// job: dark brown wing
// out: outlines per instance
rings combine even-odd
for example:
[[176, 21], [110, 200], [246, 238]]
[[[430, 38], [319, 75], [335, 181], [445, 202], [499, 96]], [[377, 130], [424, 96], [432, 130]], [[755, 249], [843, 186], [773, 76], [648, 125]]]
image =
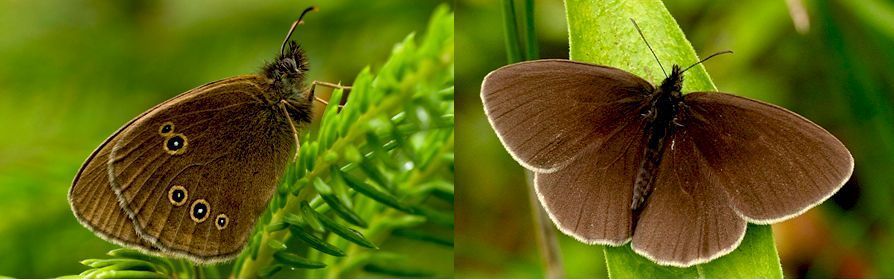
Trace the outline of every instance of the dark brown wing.
[[579, 155], [567, 167], [552, 173], [536, 173], [535, 184], [538, 196], [553, 221], [561, 231], [585, 243], [618, 246], [630, 240], [632, 229], [632, 213], [630, 207], [636, 173], [640, 166], [645, 145], [642, 141], [644, 123], [638, 114], [633, 121], [616, 131], [606, 135], [603, 143], [578, 151]]
[[[266, 81], [259, 76], [242, 76], [212, 83], [188, 92], [151, 109], [127, 125], [104, 144], [89, 165], [96, 161], [104, 164], [108, 187], [115, 192], [120, 208], [132, 218], [133, 229], [145, 240], [167, 253], [187, 257], [199, 262], [213, 262], [229, 259], [241, 251], [256, 219], [265, 207], [286, 164], [294, 143], [288, 123], [279, 109], [266, 104], [262, 95]], [[200, 199], [208, 203], [207, 219], [198, 222], [190, 217], [190, 207]], [[175, 205], [169, 196], [174, 186], [182, 186], [186, 191], [186, 203]], [[164, 148], [175, 134], [181, 136], [185, 143], [174, 151]], [[73, 190], [93, 188], [99, 181], [76, 180]], [[215, 227], [215, 218], [221, 214], [227, 215], [228, 223], [222, 230]], [[163, 134], [160, 127], [172, 123], [171, 131]]]
[[[126, 128], [146, 114], [145, 112], [126, 124], [103, 142], [87, 159], [74, 179], [68, 195], [72, 211], [80, 223], [97, 234], [104, 239], [119, 245], [135, 247], [148, 252], [157, 252], [159, 249], [140, 237], [134, 229], [131, 219], [127, 215], [120, 207], [118, 200], [110, 185], [107, 166], [109, 154], [111, 150], [109, 142], [116, 137]], [[163, 105], [205, 89], [213, 83], [209, 83], [175, 97], [165, 103], [157, 105], [148, 111], [149, 112]]]
[[767, 224], [778, 222], [800, 214], [822, 202], [840, 189], [850, 176], [853, 169], [853, 157], [841, 142], [821, 127], [798, 115], [781, 107], [723, 93], [696, 92], [684, 96], [685, 102], [689, 107], [684, 129], [692, 134], [697, 147], [719, 180], [718, 185], [724, 189], [730, 198], [731, 206], [744, 218], [752, 223]]
[[109, 150], [105, 149], [93, 154], [79, 172], [69, 193], [69, 201], [73, 212], [80, 223], [97, 234], [104, 239], [119, 245], [135, 247], [148, 251], [158, 251], [151, 244], [139, 237], [133, 228], [133, 224], [126, 214], [119, 206], [118, 201], [108, 182], [108, 173], [106, 166]]
[[646, 95], [651, 93], [653, 88], [649, 83], [634, 75], [618, 69], [565, 60], [538, 60], [509, 65], [491, 72], [482, 83], [481, 96], [488, 119], [508, 152], [523, 166], [540, 173], [554, 172], [568, 164], [582, 150], [591, 145], [596, 145], [608, 138], [611, 133], [624, 125], [631, 116], [637, 114]]
[[693, 138], [702, 135], [693, 135], [685, 129], [674, 134], [664, 152], [664, 156], [660, 164], [653, 193], [649, 197], [639, 219], [633, 236], [632, 247], [636, 252], [659, 264], [685, 267], [710, 261], [728, 253], [737, 247], [744, 236], [747, 223], [734, 212], [723, 189], [719, 187], [720, 182], [717, 173], [709, 167], [704, 155], [697, 149]]
[[[186, 96], [174, 106], [163, 106], [149, 112], [123, 131], [119, 138], [111, 140], [114, 146], [110, 155], [109, 170], [113, 179], [112, 188], [118, 191], [124, 210], [133, 216], [137, 232], [163, 250], [205, 262], [228, 259], [239, 253], [244, 246], [257, 218], [266, 207], [287, 162], [295, 142], [284, 112], [262, 100], [267, 81], [260, 77], [227, 79], [191, 96]], [[169, 151], [170, 137], [160, 135], [159, 130], [164, 124], [173, 124], [173, 135], [180, 135], [185, 140], [181, 150]], [[173, 186], [182, 186], [187, 192], [187, 202], [181, 205], [174, 204], [169, 196]], [[191, 213], [193, 204], [200, 200], [207, 202], [207, 220], [193, 219]], [[217, 216], [222, 214], [228, 218], [226, 227], [221, 229], [215, 225]]]

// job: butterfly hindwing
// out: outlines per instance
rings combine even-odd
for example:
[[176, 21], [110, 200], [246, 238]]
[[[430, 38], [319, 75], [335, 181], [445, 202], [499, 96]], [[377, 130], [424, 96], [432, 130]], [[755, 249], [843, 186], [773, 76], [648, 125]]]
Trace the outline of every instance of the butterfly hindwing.
[[[262, 93], [267, 83], [260, 77], [244, 77], [226, 80], [178, 101], [176, 106], [161, 106], [150, 111], [123, 131], [118, 139], [113, 140], [114, 146], [108, 162], [113, 189], [117, 189], [123, 208], [133, 216], [135, 227], [139, 233], [165, 251], [190, 257], [199, 262], [227, 258], [239, 253], [244, 245], [257, 217], [265, 209], [294, 144], [290, 128], [282, 111], [266, 102]], [[172, 197], [174, 188], [183, 188], [185, 200], [176, 204]], [[205, 204], [204, 216], [197, 216], [197, 204]], [[225, 215], [225, 227], [220, 227], [217, 222], [218, 215]], [[173, 125], [169, 133], [161, 133], [165, 125]]]
[[[120, 245], [134, 246], [149, 251], [157, 251], [151, 244], [139, 237], [126, 213], [119, 206], [118, 199], [110, 187], [108, 181], [108, 172], [106, 166], [109, 150], [99, 148], [90, 158], [77, 175], [69, 194], [69, 200], [73, 212], [81, 223], [98, 234], [105, 239]], [[101, 160], [93, 160], [94, 157]]]
[[564, 60], [539, 60], [506, 66], [492, 72], [483, 80], [481, 96], [488, 119], [508, 152], [525, 167], [539, 173], [553, 172], [567, 165], [582, 150], [593, 144], [603, 141], [614, 131], [618, 129], [622, 120], [637, 112], [645, 97], [653, 91], [653, 87], [647, 82], [636, 76], [618, 69]]
[[[132, 221], [121, 207], [117, 196], [112, 188], [109, 180], [108, 163], [109, 155], [114, 145], [108, 144], [118, 138], [122, 131], [144, 116], [146, 111], [130, 121], [105, 140], [97, 149], [93, 151], [77, 173], [69, 191], [69, 202], [73, 212], [81, 224], [95, 232], [105, 239], [120, 245], [132, 246], [148, 252], [157, 252], [159, 249], [143, 238], [134, 230]], [[192, 95], [192, 92], [200, 91], [210, 85], [210, 83], [177, 96], [166, 102], [155, 106], [150, 111], [166, 104], [172, 103], [176, 100]]]
[[706, 159], [696, 147], [693, 137], [685, 128], [674, 134], [664, 152], [663, 158], [659, 165], [658, 176], [655, 181], [654, 192], [650, 195], [640, 216], [632, 240], [632, 248], [638, 253], [660, 264], [686, 267], [695, 264], [710, 261], [735, 249], [739, 244], [744, 236], [747, 223], [735, 213], [724, 190], [718, 186], [719, 182], [716, 171], [708, 168]]
[[579, 152], [580, 156], [573, 160], [569, 166], [552, 173], [536, 173], [535, 184], [538, 196], [555, 224], [565, 233], [589, 244], [618, 245], [626, 243], [631, 238], [633, 217], [630, 208], [633, 192], [632, 186], [642, 158], [644, 146], [643, 135], [645, 122], [638, 118], [623, 123], [621, 128], [609, 134], [604, 141]]
[[797, 215], [822, 202], [841, 188], [853, 170], [853, 158], [841, 142], [821, 127], [804, 118], [781, 107], [728, 94], [718, 93], [696, 92], [684, 96], [688, 108], [684, 129], [693, 135], [693, 141], [719, 180], [718, 187], [722, 187], [729, 196], [731, 205], [741, 216], [750, 222], [761, 224], [775, 223]]
[[744, 236], [747, 221], [762, 224], [773, 223], [795, 216], [823, 201], [837, 191], [852, 172], [853, 160], [846, 148], [832, 135], [806, 119], [780, 107], [723, 93], [696, 92], [685, 96], [686, 107], [680, 124], [664, 152], [653, 194], [649, 198], [635, 231], [632, 242], [634, 250], [658, 263], [683, 266], [709, 261], [736, 248]]

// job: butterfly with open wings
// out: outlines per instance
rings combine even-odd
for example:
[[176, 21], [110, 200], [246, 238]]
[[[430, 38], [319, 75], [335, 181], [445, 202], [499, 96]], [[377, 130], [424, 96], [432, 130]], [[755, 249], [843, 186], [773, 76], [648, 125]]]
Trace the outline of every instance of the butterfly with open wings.
[[770, 224], [792, 218], [821, 203], [840, 189], [851, 175], [854, 161], [846, 147], [830, 133], [803, 117], [781, 107], [721, 92], [694, 92], [682, 95], [683, 69], [676, 65], [657, 88], [634, 74], [611, 67], [566, 60], [549, 59], [517, 63], [494, 70], [482, 81], [481, 96], [487, 117], [504, 147], [517, 162], [535, 173], [535, 189], [541, 203], [561, 231], [585, 243], [618, 246], [630, 243], [634, 251], [659, 264], [685, 267], [713, 260], [734, 250], [744, 238], [747, 223]]

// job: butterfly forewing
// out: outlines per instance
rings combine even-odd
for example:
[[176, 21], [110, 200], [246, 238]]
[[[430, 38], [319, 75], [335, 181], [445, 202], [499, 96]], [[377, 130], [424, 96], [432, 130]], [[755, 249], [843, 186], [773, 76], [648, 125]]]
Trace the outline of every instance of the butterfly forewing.
[[669, 145], [664, 151], [664, 157], [660, 164], [653, 192], [649, 197], [636, 226], [632, 241], [632, 247], [638, 253], [660, 264], [686, 267], [711, 260], [729, 252], [738, 246], [745, 234], [746, 222], [735, 213], [724, 190], [718, 186], [720, 182], [715, 170], [708, 167], [706, 159], [696, 147], [691, 133], [684, 129], [674, 134]]
[[646, 95], [652, 92], [653, 88], [649, 83], [631, 74], [618, 69], [563, 60], [540, 60], [509, 65], [492, 72], [484, 79], [481, 96], [488, 119], [505, 147], [515, 159], [528, 168], [541, 173], [553, 172], [565, 166], [584, 149], [591, 145], [597, 145], [619, 128], [631, 114], [636, 115]]
[[535, 180], [538, 196], [552, 219], [564, 233], [571, 235], [577, 239], [590, 244], [619, 245], [626, 243], [630, 239], [632, 232], [632, 213], [630, 206], [633, 194], [632, 186], [643, 155], [644, 143], [638, 139], [642, 139], [644, 122], [638, 119], [628, 122], [616, 131], [609, 133], [603, 143], [578, 151], [580, 155], [573, 160], [569, 166], [552, 173], [538, 173]]
[[797, 215], [820, 203], [837, 191], [851, 175], [853, 168], [853, 158], [841, 142], [821, 127], [798, 115], [780, 107], [723, 93], [696, 92], [684, 96], [688, 108], [683, 129], [690, 134], [706, 164], [718, 178], [717, 187], [726, 191], [732, 207], [744, 218], [751, 222], [763, 224], [774, 223]]

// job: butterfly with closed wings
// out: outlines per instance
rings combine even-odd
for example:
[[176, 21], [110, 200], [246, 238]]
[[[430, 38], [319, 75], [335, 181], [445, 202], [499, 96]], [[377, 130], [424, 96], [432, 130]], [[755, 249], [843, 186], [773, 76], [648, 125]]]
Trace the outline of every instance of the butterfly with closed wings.
[[260, 74], [238, 76], [205, 84], [166, 101], [141, 114], [114, 133], [90, 155], [74, 179], [69, 195], [72, 211], [83, 225], [105, 239], [122, 246], [135, 247], [151, 253], [184, 257], [199, 263], [213, 263], [231, 259], [242, 251], [258, 217], [266, 207], [287, 164], [299, 147], [298, 134], [310, 122], [314, 83], [309, 90], [305, 85], [305, 75], [308, 70], [308, 61], [301, 48], [289, 37], [312, 7], [303, 11], [298, 20], [293, 23], [276, 58], [264, 66]]
[[657, 88], [634, 74], [611, 67], [564, 60], [551, 59], [517, 63], [493, 71], [482, 81], [481, 96], [487, 117], [501, 142], [513, 158], [535, 174], [535, 189], [541, 203], [561, 231], [585, 243], [618, 246], [630, 243], [634, 251], [659, 264], [686, 267], [711, 261], [734, 250], [744, 238], [747, 223], [770, 224], [792, 218], [821, 203], [843, 186], [853, 171], [853, 158], [844, 145], [826, 130], [793, 112], [777, 106], [721, 92], [694, 92], [682, 95], [683, 69], [676, 65]]

